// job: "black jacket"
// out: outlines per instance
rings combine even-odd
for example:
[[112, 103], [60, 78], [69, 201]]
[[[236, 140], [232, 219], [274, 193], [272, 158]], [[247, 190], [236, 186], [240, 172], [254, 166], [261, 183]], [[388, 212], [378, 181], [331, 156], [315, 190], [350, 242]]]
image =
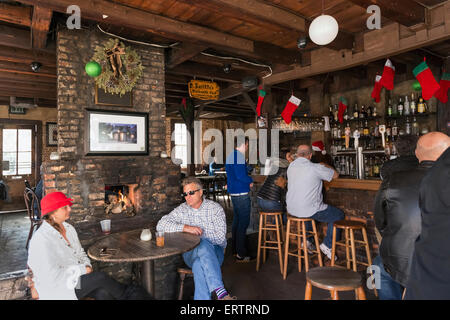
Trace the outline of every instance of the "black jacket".
[[282, 202], [283, 198], [285, 194], [285, 187], [284, 189], [275, 184], [276, 180], [280, 177], [287, 179], [287, 168], [289, 165], [288, 161], [283, 159], [277, 159], [276, 163], [278, 166], [278, 171], [274, 174], [268, 175], [263, 185], [258, 192], [257, 196], [263, 199], [268, 200]]
[[420, 188], [420, 198], [419, 202], [422, 215], [422, 231], [415, 245], [414, 255], [412, 261], [411, 271], [406, 291], [405, 299], [450, 299], [450, 188], [450, 148], [448, 148], [435, 163], [423, 179]]
[[411, 264], [411, 260], [414, 249], [414, 244], [421, 231], [421, 218], [419, 206], [419, 189], [422, 179], [428, 170], [433, 165], [433, 161], [422, 161], [417, 168], [411, 170], [394, 172], [384, 180], [378, 192], [375, 203], [375, 219], [376, 225], [382, 236], [380, 248], [380, 254], [385, 268], [394, 280], [404, 286], [406, 286]]
[[384, 163], [380, 170], [380, 176], [382, 180], [386, 179], [388, 177], [393, 173], [398, 171], [402, 171], [412, 169], [418, 166], [418, 159], [413, 155], [409, 155], [405, 156], [401, 156], [395, 159], [391, 160], [390, 160]]

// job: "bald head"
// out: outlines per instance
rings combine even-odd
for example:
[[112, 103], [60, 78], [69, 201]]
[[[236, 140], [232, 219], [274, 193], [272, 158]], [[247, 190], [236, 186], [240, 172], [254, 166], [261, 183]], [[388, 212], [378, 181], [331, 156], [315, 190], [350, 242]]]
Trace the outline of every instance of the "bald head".
[[309, 159], [311, 159], [312, 154], [312, 150], [311, 146], [307, 145], [299, 145], [297, 149], [297, 157], [301, 157]]
[[450, 147], [450, 137], [443, 133], [439, 132], [431, 132], [421, 137], [418, 141], [415, 152], [416, 156], [420, 162], [428, 160], [431, 161], [436, 161], [447, 148]]

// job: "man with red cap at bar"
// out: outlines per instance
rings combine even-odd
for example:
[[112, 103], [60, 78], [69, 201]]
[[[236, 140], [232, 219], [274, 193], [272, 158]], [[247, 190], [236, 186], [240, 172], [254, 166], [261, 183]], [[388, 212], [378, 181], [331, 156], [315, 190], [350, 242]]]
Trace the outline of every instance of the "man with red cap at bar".
[[320, 140], [312, 142], [312, 149], [314, 153], [311, 159], [311, 162], [316, 163], [324, 163], [334, 168], [335, 168], [332, 157], [326, 152], [323, 142]]
[[60, 192], [51, 192], [41, 199], [41, 215], [43, 222], [31, 239], [28, 254], [28, 265], [33, 275], [31, 280], [32, 290], [36, 289], [39, 300], [74, 300], [89, 297], [99, 300], [132, 299], [151, 299], [141, 287], [123, 285], [102, 272], [93, 272], [90, 261], [81, 245], [75, 228], [65, 221], [69, 219], [73, 200]]

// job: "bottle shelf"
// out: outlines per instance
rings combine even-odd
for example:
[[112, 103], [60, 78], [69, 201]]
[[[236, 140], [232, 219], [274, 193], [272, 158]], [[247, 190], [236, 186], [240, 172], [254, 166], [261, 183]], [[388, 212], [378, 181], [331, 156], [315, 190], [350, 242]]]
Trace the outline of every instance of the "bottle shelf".
[[404, 119], [414, 117], [421, 118], [431, 116], [437, 114], [434, 112], [430, 113], [418, 113], [406, 115], [388, 116], [384, 117], [388, 120], [400, 119]]

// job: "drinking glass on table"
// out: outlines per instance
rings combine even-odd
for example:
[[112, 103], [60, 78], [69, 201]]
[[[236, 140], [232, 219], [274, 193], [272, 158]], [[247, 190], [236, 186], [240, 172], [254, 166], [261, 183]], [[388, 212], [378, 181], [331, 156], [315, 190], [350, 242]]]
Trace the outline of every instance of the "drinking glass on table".
[[156, 245], [159, 247], [164, 247], [164, 232], [160, 231], [157, 231], [156, 234]]

